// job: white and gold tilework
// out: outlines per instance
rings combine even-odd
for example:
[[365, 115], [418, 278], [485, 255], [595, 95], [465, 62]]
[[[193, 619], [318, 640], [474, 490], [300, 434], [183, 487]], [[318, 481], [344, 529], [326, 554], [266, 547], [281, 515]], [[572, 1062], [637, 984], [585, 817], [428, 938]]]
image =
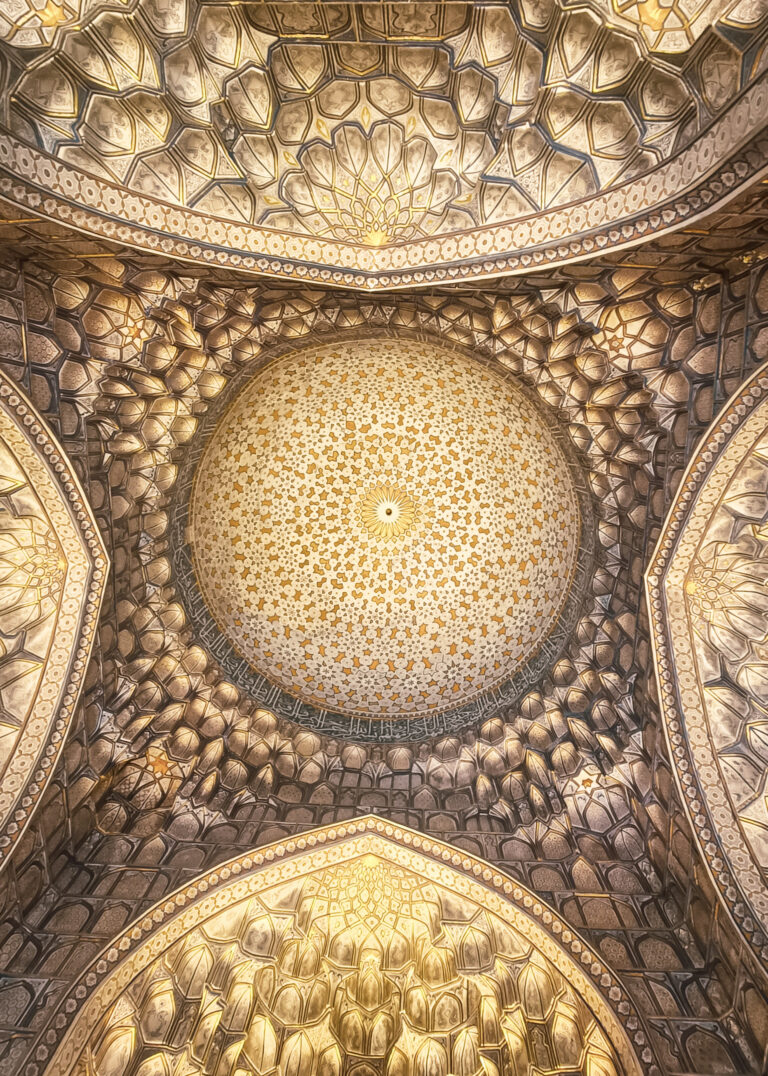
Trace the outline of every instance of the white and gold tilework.
[[579, 548], [580, 514], [567, 463], [556, 440], [524, 391], [469, 358], [436, 344], [383, 336], [306, 348], [283, 356], [256, 375], [231, 403], [206, 446], [194, 480], [189, 531], [198, 582], [209, 609], [230, 641], [258, 672], [303, 701], [340, 714], [391, 717], [434, 713], [461, 705], [509, 677], [535, 653], [556, 622], [567, 598]]

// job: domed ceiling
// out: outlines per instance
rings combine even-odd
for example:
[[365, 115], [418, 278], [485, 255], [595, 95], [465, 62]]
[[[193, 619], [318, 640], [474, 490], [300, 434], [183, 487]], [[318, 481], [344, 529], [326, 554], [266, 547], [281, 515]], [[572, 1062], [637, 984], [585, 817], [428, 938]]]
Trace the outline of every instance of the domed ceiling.
[[[552, 659], [552, 645], [545, 647], [554, 626], [578, 607], [578, 593], [571, 595], [581, 552], [582, 517], [564, 445], [521, 386], [457, 350], [401, 335], [376, 335], [287, 352], [242, 386], [238, 381], [196, 467], [187, 528], [198, 582], [210, 612], [236, 650], [258, 673], [315, 709], [343, 716], [394, 721], [452, 710], [465, 724], [472, 712], [461, 708], [484, 694], [486, 709], [507, 699], [535, 676], [532, 658]], [[493, 700], [494, 688], [506, 681], [508, 688]]]
[[768, 559], [766, 414], [768, 334], [768, 9], [764, 0], [518, 0], [490, 4], [245, 3], [184, 0], [0, 0], [0, 396], [6, 485], [0, 500], [0, 1032], [0, 1074], [112, 1076], [510, 1076], [543, 1072], [565, 1076], [751, 1076], [764, 1070], [768, 1037]]
[[[7, 60], [5, 121], [11, 133], [0, 147], [0, 164], [38, 189], [38, 195], [14, 182], [6, 192], [32, 210], [129, 243], [263, 271], [372, 286], [404, 284], [466, 273], [485, 274], [563, 258], [596, 250], [603, 243], [630, 242], [671, 225], [727, 195], [746, 176], [741, 168], [704, 193], [701, 185], [765, 123], [764, 43], [767, 15], [760, 0], [694, 0], [666, 5], [632, 0], [593, 0], [577, 7], [563, 0], [524, 0], [508, 5], [428, 4], [364, 5], [168, 3], [138, 0], [116, 9], [100, 0], [71, 0], [61, 6], [22, 0], [0, 16], [1, 47]], [[752, 87], [725, 120], [724, 111], [750, 83]]]

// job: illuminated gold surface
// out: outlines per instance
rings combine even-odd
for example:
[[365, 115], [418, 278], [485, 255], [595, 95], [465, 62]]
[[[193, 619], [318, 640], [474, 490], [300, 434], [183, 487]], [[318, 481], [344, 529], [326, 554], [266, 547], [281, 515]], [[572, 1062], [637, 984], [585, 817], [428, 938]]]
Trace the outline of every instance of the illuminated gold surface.
[[764, 365], [736, 392], [699, 445], [671, 509], [647, 574], [663, 712], [678, 781], [698, 833], [716, 834], [718, 840], [701, 839], [702, 850], [730, 913], [764, 963], [768, 964], [768, 760], [765, 746], [768, 741], [768, 527], [765, 522], [768, 461], [768, 378]]
[[436, 711], [461, 704], [510, 676], [548, 635], [567, 597], [579, 545], [580, 517], [568, 466], [552, 434], [524, 392], [462, 355], [435, 344], [382, 336], [305, 349], [283, 357], [257, 376], [232, 403], [210, 439], [197, 470], [190, 515], [197, 578], [208, 607], [227, 636], [257, 670], [303, 700], [339, 713], [390, 716]]
[[[760, 0], [628, 0], [506, 4], [387, 5], [195, 4], [129, 0], [124, 7], [99, 0], [17, 0], [0, 13], [0, 51], [7, 54], [8, 79], [0, 88], [13, 105], [6, 121], [24, 145], [0, 144], [0, 165], [79, 206], [70, 221], [128, 241], [123, 225], [133, 224], [151, 246], [151, 234], [177, 237], [176, 252], [196, 262], [211, 244], [251, 270], [292, 273], [309, 265], [353, 269], [371, 286], [384, 273], [388, 284], [408, 283], [419, 266], [454, 266], [540, 247], [542, 240], [565, 244], [625, 217], [622, 241], [629, 241], [635, 215], [651, 213], [722, 163], [762, 117], [764, 101], [741, 105], [720, 134], [706, 129], [764, 68]], [[709, 32], [709, 47], [696, 45]]]
[[606, 995], [628, 1015], [631, 1005], [612, 973], [555, 915], [491, 868], [452, 849], [375, 818], [315, 832], [252, 854], [182, 891], [113, 947], [90, 980], [96, 983], [53, 1060], [57, 1076], [86, 1072], [91, 1076], [143, 1076], [147, 1073], [204, 1073], [207, 1060], [218, 1056], [237, 1076], [344, 1076], [525, 1076], [538, 1071], [553, 1076], [639, 1076], [641, 1065]]
[[0, 376], [0, 868], [23, 830], [55, 763], [77, 699], [94, 632], [97, 612], [106, 572], [106, 560], [90, 510], [72, 479], [52, 436], [14, 384]]
[[385, 540], [400, 537], [408, 532], [414, 524], [418, 509], [412, 498], [396, 486], [385, 485], [372, 488], [362, 500], [359, 509], [361, 521], [372, 535]]

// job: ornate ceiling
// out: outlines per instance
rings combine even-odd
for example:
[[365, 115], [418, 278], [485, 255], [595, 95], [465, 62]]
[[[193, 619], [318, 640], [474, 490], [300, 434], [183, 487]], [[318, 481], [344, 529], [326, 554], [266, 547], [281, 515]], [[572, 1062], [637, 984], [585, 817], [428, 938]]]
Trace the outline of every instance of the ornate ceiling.
[[764, 383], [768, 344], [768, 10], [762, 0], [516, 0], [511, 4], [213, 3], [197, 0], [10, 0], [0, 19], [0, 1076], [734, 1076], [762, 1073], [768, 1044], [765, 691], [768, 634]]
[[0, 162], [14, 178], [2, 191], [35, 212], [63, 217], [81, 228], [144, 247], [276, 273], [375, 287], [526, 267], [543, 257], [545, 262], [580, 253], [593, 253], [604, 242], [629, 242], [691, 217], [735, 190], [757, 164], [742, 160], [711, 184], [712, 169], [734, 159], [765, 122], [764, 45], [768, 16], [759, 1], [659, 4], [601, 0], [575, 8], [566, 3], [395, 5], [216, 4], [139, 0], [118, 8], [99, 2], [28, 7], [20, 0], [0, 23], [7, 66], [5, 122], [11, 134], [0, 148]]
[[[768, 807], [763, 740], [766, 732], [765, 644], [768, 639], [768, 591], [766, 587], [766, 457], [765, 370], [742, 387], [701, 446], [681, 488], [678, 508], [667, 524], [649, 569], [648, 582], [655, 624], [662, 707], [690, 807], [705, 828], [702, 834], [718, 886], [724, 893], [737, 887], [743, 899], [732, 912], [762, 960], [768, 963], [768, 894], [766, 890]], [[716, 847], [711, 840], [715, 833], [720, 839]]]
[[230, 864], [177, 895], [175, 901], [145, 920], [132, 937], [118, 940], [107, 967], [92, 969], [87, 1003], [71, 998], [70, 1011], [81, 1010], [50, 1062], [57, 1074], [85, 1073], [103, 1076], [210, 1071], [212, 1061], [248, 1076], [362, 1073], [392, 1076], [490, 1076], [545, 1071], [553, 1076], [636, 1076], [654, 1060], [641, 1031], [631, 1038], [638, 1021], [632, 1004], [596, 954], [586, 952], [563, 923], [542, 927], [542, 906], [495, 871], [480, 883], [471, 876], [477, 861], [453, 854], [445, 845], [371, 818], [345, 826], [315, 831], [301, 845], [289, 841]]
[[[0, 880], [1, 931], [13, 976], [0, 989], [0, 1015], [15, 1031], [0, 1055], [11, 1071], [37, 1076], [83, 999], [92, 995], [119, 955], [146, 937], [154, 960], [164, 920], [189, 885], [214, 886], [240, 876], [251, 849], [276, 841], [310, 849], [314, 829], [375, 809], [382, 823], [445, 835], [436, 855], [443, 866], [471, 852], [472, 877], [512, 886], [502, 915], [538, 908], [550, 940], [569, 930], [573, 954], [597, 952], [600, 989], [633, 990], [640, 1013], [619, 1008], [620, 1019], [658, 1056], [642, 1072], [753, 1072], [765, 1029], [761, 974], [720, 905], [681, 808], [657, 724], [641, 590], [643, 569], [691, 445], [760, 354], [768, 319], [768, 276], [759, 256], [732, 270], [732, 289], [675, 268], [662, 252], [652, 272], [621, 265], [575, 267], [570, 279], [534, 279], [481, 292], [418, 292], [368, 299], [341, 291], [284, 289], [153, 263], [64, 234], [44, 255], [45, 232], [26, 220], [14, 226], [30, 238], [22, 273], [0, 278], [0, 321], [7, 371], [49, 416], [81, 476], [113, 566], [82, 703], [46, 795]], [[435, 383], [419, 414], [439, 399], [451, 425], [431, 424], [466, 452], [497, 430], [488, 417], [503, 412], [511, 431], [527, 424], [532, 464], [546, 450], [568, 464], [556, 477], [578, 506], [580, 556], [593, 533], [589, 562], [577, 562], [575, 619], [551, 623], [542, 665], [521, 695], [487, 693], [454, 710], [407, 718], [407, 726], [320, 710], [275, 686], [236, 651], [213, 617], [216, 594], [195, 562], [195, 480], [209, 453], [229, 467], [216, 428], [265, 430], [265, 440], [233, 438], [233, 452], [274, 447], [304, 461], [297, 433], [309, 430], [325, 449], [320, 476], [346, 473], [342, 447], [361, 431], [333, 426], [340, 363], [367, 376], [379, 348], [376, 376], [397, 433], [396, 393], [420, 396], [420, 362]], [[247, 1029], [216, 1015], [240, 987], [235, 944], [204, 938], [214, 964], [200, 997], [185, 996], [187, 962], [159, 965], [123, 997], [108, 1028], [97, 1016], [77, 1026], [95, 1033], [79, 1065], [99, 1072], [112, 1054], [144, 1074], [185, 1065], [197, 1076], [237, 1054], [242, 1066], [262, 1064]], [[363, 481], [349, 521], [359, 540], [387, 550], [412, 539], [423, 494], [411, 467], [402, 473]], [[455, 984], [465, 1017], [433, 1048], [419, 1039], [411, 1057], [469, 1065], [484, 1054], [473, 999], [496, 986], [467, 976], [459, 959]], [[270, 1064], [306, 1063], [307, 1033], [265, 988], [263, 1006], [249, 1011]], [[589, 1059], [589, 1013], [575, 1012], [580, 1038], [562, 1039], [550, 1013], [514, 1039], [529, 1055], [540, 1048], [583, 1068]], [[349, 1052], [334, 1028], [362, 973], [379, 972], [362, 960], [342, 968], [337, 1016], [329, 1000], [320, 1044], [349, 1069], [381, 1061]], [[473, 457], [474, 497], [492, 490], [495, 465], [517, 449], [501, 440]], [[280, 987], [330, 990], [338, 973], [325, 942], [316, 973], [298, 978], [288, 967]], [[308, 404], [285, 411], [286, 370], [328, 414]], [[586, 992], [567, 993], [547, 964], [547, 981], [566, 1007]], [[720, 1019], [718, 1005], [733, 990], [739, 1025]], [[413, 982], [435, 1001], [413, 949]], [[212, 494], [238, 495], [235, 478], [212, 484]], [[508, 1027], [520, 995], [512, 992], [499, 1019]], [[459, 393], [445, 399], [431, 363]], [[541, 598], [557, 609], [561, 593], [544, 586]], [[168, 1020], [169, 1041], [154, 1029], [157, 1014]], [[287, 864], [281, 884], [310, 868]], [[373, 884], [389, 886], [384, 868], [375, 867]], [[208, 570], [232, 582], [214, 555]], [[225, 876], [218, 866], [232, 856], [239, 867]], [[294, 510], [296, 482], [281, 495]], [[254, 575], [262, 589], [274, 584], [264, 571]], [[377, 460], [388, 430], [377, 426]], [[557, 500], [553, 478], [541, 495]], [[490, 915], [486, 893], [472, 899]], [[524, 506], [526, 487], [510, 484]], [[322, 376], [306, 376], [309, 357]], [[249, 983], [263, 973], [248, 963]]]
[[569, 458], [530, 398], [508, 378], [447, 347], [390, 332], [285, 353], [242, 386], [235, 381], [227, 395], [231, 402], [211, 432], [194, 471], [186, 534], [192, 545], [196, 581], [211, 614], [238, 653], [269, 681], [334, 718], [389, 719], [389, 737], [403, 720], [448, 711], [458, 711], [454, 721], [467, 724], [467, 703], [484, 694], [486, 711], [494, 708], [494, 688], [512, 679], [519, 696], [535, 679], [543, 661], [556, 655], [546, 641], [564, 612], [574, 621], [585, 585], [581, 529], [594, 527], [586, 497], [584, 522], [569, 471]]
[[108, 564], [95, 521], [77, 480], [45, 423], [5, 375], [0, 374], [0, 775], [0, 869], [4, 866], [37, 804], [61, 750], [79, 696], [96, 629]]

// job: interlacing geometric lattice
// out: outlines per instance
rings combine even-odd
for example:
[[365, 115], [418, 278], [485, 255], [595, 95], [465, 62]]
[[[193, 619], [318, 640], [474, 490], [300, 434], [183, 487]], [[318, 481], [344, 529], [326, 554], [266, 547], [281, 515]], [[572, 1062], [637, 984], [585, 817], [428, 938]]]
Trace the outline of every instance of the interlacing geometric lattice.
[[91, 512], [47, 428], [14, 384], [0, 374], [0, 867], [5, 865], [12, 849], [22, 834], [57, 759], [82, 683], [86, 661], [92, 644], [106, 572], [106, 560]]
[[[751, 71], [743, 56], [760, 43], [766, 15], [759, 2], [644, 3], [596, 0], [574, 11], [569, 4], [463, 5], [384, 5], [380, 11], [357, 5], [276, 10], [273, 5], [165, 4], [136, 0], [117, 10], [99, 0], [33, 4], [29, 0], [0, 16], [0, 45], [11, 62], [9, 126], [26, 142], [38, 144], [61, 161], [164, 202], [195, 207], [207, 216], [372, 246], [456, 232], [471, 236], [473, 229], [575, 201], [637, 177], [669, 157], [727, 104], [760, 66], [753, 54]], [[707, 50], [695, 47], [706, 36]]]
[[[751, 1070], [747, 1026], [760, 1035], [762, 1003], [746, 977], [735, 984], [719, 955], [735, 952], [722, 913], [715, 916], [684, 826], [678, 823], [663, 756], [653, 754], [653, 702], [647, 696], [646, 638], [636, 599], [645, 535], [658, 525], [665, 481], [672, 488], [685, 451], [711, 413], [711, 373], [720, 356], [717, 290], [686, 287], [645, 269], [580, 267], [539, 294], [533, 285], [514, 294], [418, 292], [377, 299], [213, 281], [129, 256], [88, 258], [69, 236], [51, 273], [25, 272], [28, 352], [16, 351], [3, 320], [7, 351], [43, 400], [49, 383], [74, 456], [87, 444], [90, 493], [115, 554], [114, 593], [104, 618], [98, 669], [47, 804], [7, 878], [3, 929], [30, 939], [12, 958], [17, 977], [1, 985], [3, 1004], [11, 992], [22, 1030], [0, 1049], [13, 1072], [44, 1065], [39, 985], [71, 981], [115, 931], [202, 867], [259, 843], [369, 809], [403, 814], [424, 832], [445, 828], [453, 845], [500, 864], [555, 904], [638, 989], [673, 1070]], [[595, 598], [537, 689], [499, 717], [419, 743], [340, 743], [311, 729], [291, 727], [233, 685], [189, 626], [168, 552], [168, 515], [177, 471], [208, 402], [223, 392], [235, 369], [325, 332], [328, 341], [372, 327], [424, 333], [493, 355], [568, 419], [568, 433], [586, 454], [590, 486], [597, 492], [600, 553], [590, 584]], [[768, 296], [758, 267], [748, 293], [758, 319]], [[723, 347], [724, 381], [739, 376], [732, 349]], [[655, 867], [681, 881], [660, 893]], [[722, 999], [734, 997], [734, 1025], [722, 1020]]]
[[175, 554], [185, 539], [191, 544], [195, 583], [219, 629], [255, 671], [311, 707], [370, 720], [413, 719], [455, 710], [502, 687], [527, 669], [555, 632], [577, 616], [587, 578], [578, 551], [591, 542], [592, 519], [583, 518], [576, 489], [585, 479], [533, 402], [498, 366], [494, 370], [457, 351], [400, 333], [341, 340], [288, 352], [259, 370], [241, 389], [237, 383], [206, 427], [198, 462], [194, 446], [180, 478], [192, 484], [186, 525], [175, 521]]

